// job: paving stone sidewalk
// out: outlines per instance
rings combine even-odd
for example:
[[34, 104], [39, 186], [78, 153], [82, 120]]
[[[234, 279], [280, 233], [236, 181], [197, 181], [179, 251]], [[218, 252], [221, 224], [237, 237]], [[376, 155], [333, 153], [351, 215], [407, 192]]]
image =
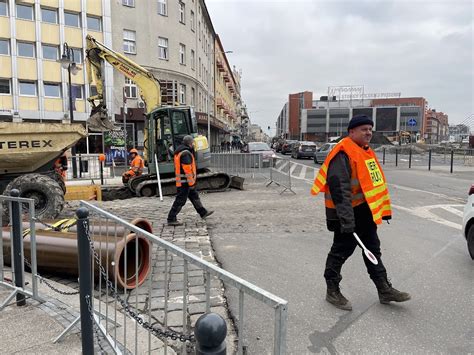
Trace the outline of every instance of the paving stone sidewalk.
[[[166, 224], [166, 217], [174, 199], [170, 197], [164, 197], [164, 201], [154, 198], [141, 198], [102, 202], [92, 201], [93, 204], [127, 221], [141, 217], [151, 222], [153, 229], [153, 234], [211, 263], [216, 264], [209, 235], [205, 221], [201, 219], [190, 203], [185, 206], [178, 217], [185, 225], [173, 227]], [[167, 261], [165, 257], [165, 250], [154, 243], [152, 262], [152, 281], [151, 290], [148, 282], [138, 288], [126, 294], [127, 301], [147, 317], [151, 312], [152, 324], [158, 327], [164, 327], [165, 295], [167, 290], [167, 327], [178, 332], [183, 332], [183, 300], [184, 260], [170, 252], [167, 253]], [[205, 273], [198, 267], [192, 264], [188, 264], [187, 306], [186, 319], [187, 326], [194, 327], [196, 321], [206, 310], [205, 285]], [[222, 282], [213, 276], [210, 281], [211, 288], [210, 293], [211, 312], [220, 314], [226, 321], [228, 329], [227, 345], [228, 353], [232, 353], [236, 337], [234, 326], [229, 317], [224, 296], [224, 290]], [[71, 201], [60, 217], [72, 217], [79, 206], [78, 201]], [[54, 279], [73, 287], [79, 287], [76, 281], [52, 276]], [[182, 347], [178, 341], [169, 341], [168, 344], [177, 351]], [[202, 197], [205, 206], [205, 193]], [[106, 300], [103, 293], [101, 298]], [[221, 197], [225, 198], [224, 192]]]

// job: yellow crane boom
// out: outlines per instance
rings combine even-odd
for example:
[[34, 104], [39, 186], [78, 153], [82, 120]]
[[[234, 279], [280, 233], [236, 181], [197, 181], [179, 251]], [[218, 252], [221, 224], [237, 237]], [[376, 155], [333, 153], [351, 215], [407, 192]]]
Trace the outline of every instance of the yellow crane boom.
[[161, 94], [160, 85], [158, 81], [151, 72], [131, 60], [123, 55], [112, 50], [89, 35], [86, 38], [87, 70], [89, 77], [89, 82], [94, 82], [97, 88], [97, 94], [88, 98], [92, 108], [91, 116], [88, 118], [89, 129], [95, 131], [107, 131], [115, 129], [112, 123], [109, 119], [105, 101], [105, 97], [103, 79], [103, 70], [102, 68], [104, 61], [110, 63], [115, 69], [134, 82], [138, 86], [140, 95], [145, 103], [146, 114], [161, 106]]

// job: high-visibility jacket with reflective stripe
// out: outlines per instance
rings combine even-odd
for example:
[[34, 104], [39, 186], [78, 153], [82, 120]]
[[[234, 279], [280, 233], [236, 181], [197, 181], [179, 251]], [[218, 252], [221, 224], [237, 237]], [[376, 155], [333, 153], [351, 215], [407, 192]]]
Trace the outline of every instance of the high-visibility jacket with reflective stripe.
[[[194, 186], [196, 182], [196, 166], [194, 156], [189, 150], [183, 150], [174, 156], [174, 160], [176, 181], [176, 186], [181, 187], [183, 182], [185, 182], [190, 186]], [[191, 156], [192, 160], [191, 164], [181, 164], [181, 156], [184, 154], [188, 154]]]
[[311, 191], [312, 195], [316, 195], [320, 192], [325, 192], [325, 203], [327, 208], [335, 208], [327, 187], [327, 170], [332, 159], [342, 150], [349, 158], [351, 169], [351, 189], [352, 195], [351, 202], [353, 207], [357, 206], [365, 202], [367, 202], [372, 213], [373, 219], [376, 224], [380, 224], [383, 219], [388, 219], [392, 216], [389, 193], [386, 184], [385, 176], [375, 154], [370, 148], [364, 149], [359, 146], [348, 137], [346, 137], [339, 142], [333, 149], [327, 157], [314, 181]]

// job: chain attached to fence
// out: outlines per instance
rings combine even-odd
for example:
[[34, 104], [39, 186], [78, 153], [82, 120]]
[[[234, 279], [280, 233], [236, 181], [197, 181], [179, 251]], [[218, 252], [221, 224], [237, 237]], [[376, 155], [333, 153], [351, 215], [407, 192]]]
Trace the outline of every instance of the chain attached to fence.
[[84, 227], [90, 246], [90, 248], [93, 253], [95, 261], [99, 268], [100, 274], [112, 292], [112, 296], [119, 302], [125, 312], [131, 317], [140, 325], [145, 329], [149, 331], [156, 336], [160, 338], [168, 338], [172, 340], [178, 340], [184, 343], [185, 342], [195, 343], [195, 336], [192, 334], [188, 335], [175, 331], [171, 329], [165, 330], [152, 325], [148, 322], [144, 321], [139, 312], [125, 300], [120, 297], [119, 293], [108, 278], [105, 268], [102, 265], [98, 254], [95, 249], [93, 242], [90, 237], [89, 224], [87, 220], [83, 220]]
[[102, 346], [101, 344], [100, 331], [94, 319], [93, 315], [92, 304], [91, 306], [90, 296], [88, 295], [86, 295], [85, 299], [86, 301], [90, 317], [91, 320], [93, 325], [95, 336], [96, 336], [97, 344], [99, 347], [101, 352], [99, 353], [103, 354], [106, 354], [106, 352]]
[[[57, 288], [50, 283], [47, 279], [40, 275], [41, 274], [36, 273], [36, 274], [32, 276], [36, 276], [39, 279], [40, 283], [43, 283], [51, 289], [56, 292], [63, 295], [75, 295], [79, 294], [79, 291], [63, 291]], [[24, 262], [32, 271], [32, 266], [28, 259], [25, 256], [24, 258]]]

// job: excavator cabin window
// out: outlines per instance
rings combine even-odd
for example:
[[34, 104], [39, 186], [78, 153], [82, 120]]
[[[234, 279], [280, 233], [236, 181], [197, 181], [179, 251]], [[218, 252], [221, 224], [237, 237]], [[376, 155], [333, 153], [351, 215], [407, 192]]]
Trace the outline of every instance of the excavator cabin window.
[[155, 112], [153, 116], [156, 122], [159, 120], [161, 126], [155, 125], [157, 131], [155, 132], [157, 157], [159, 162], [172, 161], [173, 159], [173, 152], [181, 143], [185, 135], [191, 134], [191, 130], [185, 110], [175, 109], [160, 109], [159, 111]]

